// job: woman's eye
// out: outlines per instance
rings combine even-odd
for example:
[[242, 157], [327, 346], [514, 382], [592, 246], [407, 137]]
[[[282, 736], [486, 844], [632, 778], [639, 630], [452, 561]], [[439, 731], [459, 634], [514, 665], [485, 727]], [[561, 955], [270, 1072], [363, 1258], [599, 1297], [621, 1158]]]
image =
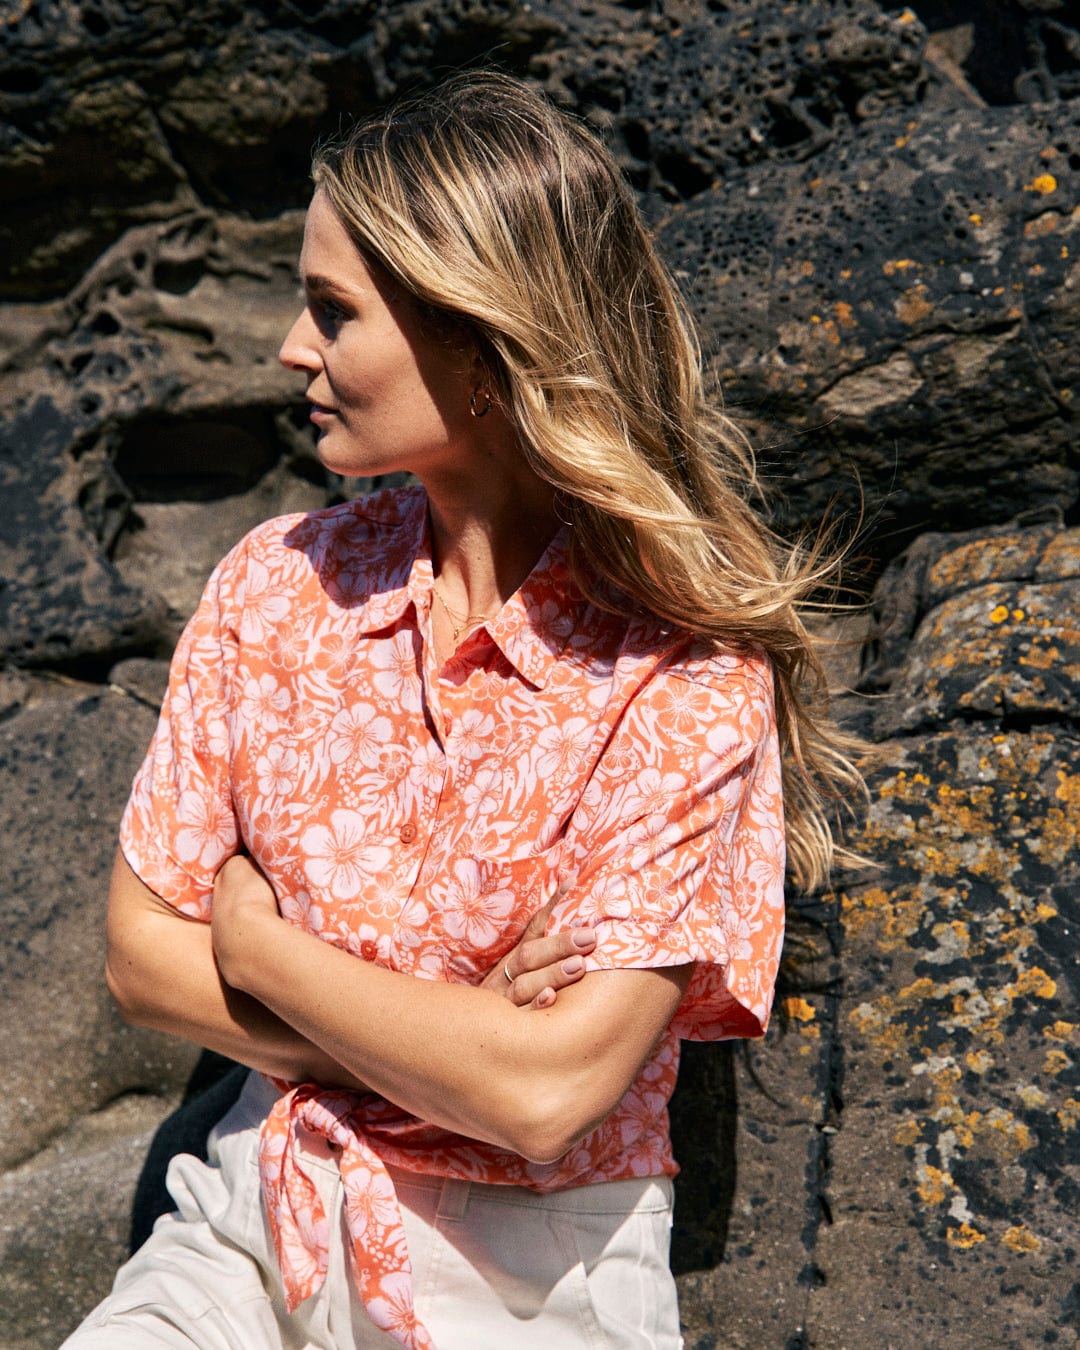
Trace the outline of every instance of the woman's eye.
[[313, 317], [318, 327], [323, 331], [335, 331], [348, 316], [343, 307], [331, 299], [311, 297], [308, 302]]

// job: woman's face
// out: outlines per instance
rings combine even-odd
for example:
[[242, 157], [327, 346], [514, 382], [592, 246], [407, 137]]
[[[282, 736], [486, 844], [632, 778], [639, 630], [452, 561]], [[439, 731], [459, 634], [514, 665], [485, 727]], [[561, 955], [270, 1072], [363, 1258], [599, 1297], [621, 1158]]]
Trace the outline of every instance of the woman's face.
[[307, 302], [279, 350], [281, 363], [306, 375], [312, 420], [318, 428], [318, 455], [328, 469], [347, 476], [366, 476], [408, 469], [423, 479], [440, 471], [459, 472], [465, 466], [477, 426], [469, 411], [469, 395], [480, 379], [472, 351], [425, 331], [412, 298], [386, 276], [370, 269], [353, 244], [335, 211], [321, 192], [316, 192], [307, 215], [299, 268]]

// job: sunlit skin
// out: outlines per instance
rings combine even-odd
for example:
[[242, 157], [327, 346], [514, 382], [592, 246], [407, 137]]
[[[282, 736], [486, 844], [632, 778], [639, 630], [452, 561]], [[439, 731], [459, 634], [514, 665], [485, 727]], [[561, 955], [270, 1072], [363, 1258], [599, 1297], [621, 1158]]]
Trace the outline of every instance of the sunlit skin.
[[412, 298], [386, 275], [372, 270], [355, 247], [340, 220], [321, 193], [316, 193], [307, 216], [299, 269], [306, 302], [280, 349], [282, 364], [305, 375], [312, 420], [318, 429], [318, 454], [327, 468], [342, 475], [365, 476], [410, 469], [422, 478], [440, 474], [448, 466], [459, 467], [475, 453], [478, 426], [469, 409], [469, 394], [480, 378], [474, 354], [464, 338], [426, 333]]

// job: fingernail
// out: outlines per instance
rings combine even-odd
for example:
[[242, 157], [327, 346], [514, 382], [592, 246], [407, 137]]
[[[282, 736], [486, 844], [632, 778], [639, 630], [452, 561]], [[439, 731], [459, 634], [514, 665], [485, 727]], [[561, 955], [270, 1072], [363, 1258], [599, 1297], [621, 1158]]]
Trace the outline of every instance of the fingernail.
[[564, 974], [569, 975], [574, 975], [580, 972], [583, 968], [583, 961], [581, 957], [575, 956], [567, 959], [563, 962], [561, 968]]
[[573, 930], [572, 938], [573, 944], [578, 947], [583, 949], [594, 946], [597, 938], [594, 930], [588, 928]]
[[535, 1005], [539, 1008], [544, 1008], [552, 1005], [555, 1001], [555, 991], [551, 987], [547, 987], [538, 994], [535, 999]]

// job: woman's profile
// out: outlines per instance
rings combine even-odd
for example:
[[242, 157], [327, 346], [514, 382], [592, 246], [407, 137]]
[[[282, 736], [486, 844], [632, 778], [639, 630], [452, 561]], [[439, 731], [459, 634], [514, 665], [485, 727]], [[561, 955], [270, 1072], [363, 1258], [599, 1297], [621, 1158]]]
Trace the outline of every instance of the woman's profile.
[[782, 941], [785, 864], [800, 885], [822, 881], [834, 848], [822, 797], [857, 782], [840, 736], [816, 706], [819, 669], [797, 608], [816, 583], [812, 564], [774, 539], [751, 508], [753, 462], [736, 431], [705, 397], [693, 329], [610, 155], [589, 132], [514, 78], [471, 73], [363, 123], [318, 150], [300, 264], [305, 306], [281, 346], [281, 360], [303, 380], [324, 466], [349, 477], [411, 471], [418, 485], [258, 526], [217, 567], [175, 654], [162, 716], [124, 817], [109, 904], [108, 982], [125, 1016], [227, 1054], [252, 1069], [239, 1102], [213, 1131], [208, 1164], [180, 1155], [169, 1170], [174, 1205], [69, 1346], [362, 1347], [676, 1347], [680, 1321], [667, 1255], [674, 1170], [666, 1119], [681, 1039], [757, 1036], [765, 1029]]

